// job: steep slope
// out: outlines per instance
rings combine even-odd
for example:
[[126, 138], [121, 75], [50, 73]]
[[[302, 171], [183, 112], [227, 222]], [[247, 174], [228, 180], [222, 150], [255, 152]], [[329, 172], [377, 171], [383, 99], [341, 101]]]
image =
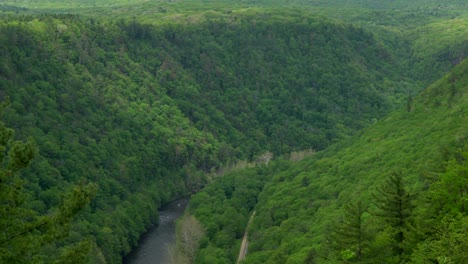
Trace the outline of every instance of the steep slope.
[[[446, 76], [429, 87], [416, 98], [409, 100], [405, 108], [397, 111], [351, 138], [335, 145], [296, 164], [280, 160], [269, 165], [234, 173], [212, 183], [204, 190], [193, 197], [189, 210], [205, 227], [207, 240], [200, 247], [196, 263], [234, 263], [239, 249], [239, 242], [242, 236], [242, 226], [246, 226], [249, 213], [255, 209], [256, 216], [249, 230], [249, 247], [247, 257], [242, 263], [393, 263], [404, 262], [425, 263], [443, 258], [456, 263], [462, 259], [467, 242], [463, 226], [467, 219], [465, 194], [468, 182], [468, 118], [466, 114], [468, 103], [468, 59], [465, 59]], [[403, 224], [399, 227], [390, 216], [388, 200], [397, 202], [396, 216]], [[249, 198], [249, 202], [238, 202], [241, 194]], [[387, 186], [400, 186], [396, 194]], [[254, 207], [251, 201], [257, 199], [258, 203]]]
[[[427, 229], [425, 220], [435, 219], [442, 221], [437, 208], [434, 213], [427, 201], [433, 194], [436, 187], [428, 189], [428, 183], [440, 187], [440, 182], [451, 166], [460, 166], [455, 173], [461, 178], [451, 184], [460, 184], [458, 188], [466, 191], [466, 158], [468, 127], [468, 119], [466, 112], [468, 105], [468, 60], [465, 59], [446, 76], [428, 88], [404, 109], [397, 111], [355, 137], [318, 154], [312, 158], [277, 175], [266, 186], [259, 199], [256, 209], [257, 215], [251, 229], [251, 240], [248, 257], [244, 263], [298, 263], [307, 259], [322, 262], [337, 262], [349, 260], [372, 261], [391, 263], [400, 257], [408, 262], [413, 251], [412, 261], [417, 261], [418, 251], [422, 246], [415, 246], [419, 241], [437, 241]], [[404, 255], [386, 255], [381, 252], [392, 252], [392, 243], [390, 229], [376, 213], [380, 207], [378, 196], [383, 194], [380, 190], [389, 177], [394, 174], [401, 175], [406, 191], [412, 195], [410, 215], [412, 230], [406, 230], [408, 238], [404, 242]], [[363, 247], [362, 259], [356, 259], [355, 247], [343, 248], [341, 252], [331, 251], [335, 225], [329, 224], [340, 218], [345, 207], [358, 201], [365, 203], [370, 209], [361, 213], [363, 224], [371, 238], [367, 238]], [[453, 208], [447, 210], [455, 214], [454, 221], [462, 224], [467, 215], [462, 204], [467, 202], [461, 198], [454, 198]], [[450, 252], [450, 247], [445, 247], [433, 257], [446, 257], [456, 260], [462, 252]], [[458, 242], [466, 246], [466, 238]], [[465, 151], [465, 155], [456, 152], [460, 150]], [[457, 165], [452, 164], [455, 155]], [[429, 222], [434, 229], [437, 224]]]
[[[180, 108], [200, 130], [207, 130], [224, 139], [236, 148], [232, 151], [245, 154], [250, 158], [264, 148], [279, 154], [306, 148], [323, 149], [333, 140], [347, 135], [380, 117], [396, 105], [401, 105], [409, 93], [419, 88], [401, 67], [403, 60], [393, 55], [393, 51], [382, 45], [372, 34], [354, 26], [331, 23], [319, 18], [300, 16], [294, 18], [278, 13], [265, 13], [233, 16], [231, 21], [210, 21], [202, 23], [202, 28], [184, 25], [164, 32], [172, 46], [160, 45], [161, 40], [153, 37], [142, 28], [128, 28], [147, 41], [137, 43], [133, 48], [138, 51], [138, 61], [159, 58], [161, 64], [156, 70], [169, 95], [178, 102]], [[156, 49], [146, 49], [138, 44], [147, 45], [148, 41]], [[168, 50], [166, 57], [161, 57], [160, 50]]]
[[[160, 88], [154, 76], [148, 74], [142, 66], [128, 58], [127, 54], [119, 52], [126, 37], [115, 27], [107, 27], [72, 16], [62, 17], [12, 18], [2, 21], [0, 43], [0, 92], [1, 100], [10, 102], [2, 118], [15, 130], [18, 139], [34, 138], [38, 146], [39, 154], [28, 169], [23, 173], [29, 195], [27, 206], [41, 214], [47, 214], [50, 209], [60, 204], [62, 192], [81, 181], [99, 184], [96, 197], [73, 227], [69, 241], [59, 243], [69, 243], [87, 237], [98, 245], [90, 261], [116, 263], [136, 244], [141, 233], [157, 222], [157, 208], [162, 203], [200, 187], [203, 181], [197, 169], [214, 166], [218, 163], [212, 159], [219, 144], [209, 133], [197, 130], [172, 101]], [[193, 146], [189, 153], [188, 146]]]

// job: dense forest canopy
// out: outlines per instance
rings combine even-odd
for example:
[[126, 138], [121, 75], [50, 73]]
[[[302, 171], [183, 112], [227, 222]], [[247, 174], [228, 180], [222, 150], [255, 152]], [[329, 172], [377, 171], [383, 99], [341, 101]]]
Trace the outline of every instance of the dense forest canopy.
[[[257, 239], [252, 242], [251, 250], [260, 252], [252, 254], [249, 263], [272, 262], [294, 263], [314, 251], [316, 259], [326, 263], [346, 261], [391, 263], [396, 262], [426, 263], [442, 257], [455, 264], [467, 257], [461, 248], [466, 248], [468, 240], [462, 237], [466, 230], [466, 200], [464, 196], [467, 186], [467, 140], [468, 122], [465, 114], [467, 103], [466, 89], [468, 84], [467, 71], [468, 61], [466, 59], [448, 75], [428, 88], [407, 107], [396, 112], [342, 144], [320, 154], [269, 181], [257, 207], [257, 216], [252, 230]], [[270, 240], [272, 232], [282, 239]], [[290, 232], [292, 227], [304, 229], [302, 231]], [[445, 232], [442, 236], [433, 230]], [[281, 210], [283, 204], [289, 209]]]
[[[0, 127], [2, 159], [0, 186], [2, 191], [2, 233], [0, 248], [0, 261], [45, 263], [49, 255], [59, 263], [65, 259], [77, 263], [118, 263], [137, 243], [140, 235], [158, 222], [157, 208], [169, 200], [198, 191], [228, 167], [241, 160], [263, 164], [245, 171], [235, 172], [215, 181], [194, 197], [189, 212], [199, 220], [205, 231], [198, 254], [190, 258], [199, 263], [234, 262], [238, 244], [250, 212], [256, 207], [259, 213], [252, 226], [253, 241], [247, 263], [296, 263], [314, 259], [330, 261], [375, 260], [378, 247], [393, 247], [382, 224], [362, 211], [370, 228], [365, 251], [356, 251], [352, 244], [324, 245], [322, 239], [341, 235], [325, 233], [324, 219], [331, 219], [350, 207], [343, 217], [364, 207], [343, 203], [359, 189], [363, 192], [361, 200], [372, 200], [367, 190], [390, 174], [401, 175], [411, 191], [425, 192], [423, 185], [432, 183], [441, 198], [460, 200], [443, 196], [444, 182], [422, 180], [414, 175], [443, 173], [448, 176], [466, 170], [464, 140], [467, 128], [463, 110], [466, 106], [466, 60], [449, 75], [416, 97], [421, 90], [462, 62], [468, 49], [468, 19], [464, 1], [254, 1], [17, 1], [0, 2], [0, 99], [3, 103]], [[444, 250], [442, 238], [428, 235], [432, 242], [409, 247], [396, 246], [385, 261], [422, 259], [434, 244]], [[455, 237], [466, 217], [463, 210], [449, 219], [435, 218], [430, 225], [438, 227], [439, 221], [450, 221]], [[286, 159], [324, 150], [301, 164], [293, 164]], [[265, 155], [284, 159], [267, 165], [261, 162]], [[385, 120], [396, 119], [401, 122], [379, 121], [389, 113], [402, 108]], [[408, 137], [401, 145], [396, 135], [404, 131]], [[378, 164], [371, 168], [361, 168], [369, 159]], [[417, 212], [416, 217], [434, 216], [435, 212]], [[446, 202], [439, 210], [448, 210], [457, 206]], [[9, 163], [21, 159], [21, 165], [12, 169]], [[399, 172], [393, 168], [402, 162], [406, 164]], [[423, 135], [423, 125], [433, 128]], [[378, 163], [388, 153], [388, 163]], [[36, 241], [25, 248], [24, 241]], [[10, 239], [13, 229], [20, 231]], [[366, 144], [381, 141], [379, 146]]]
[[468, 119], [466, 115], [468, 78], [468, 61], [466, 59], [448, 75], [429, 87], [402, 109], [397, 111], [356, 135], [297, 163], [292, 155], [289, 161], [283, 160], [230, 174], [214, 182], [192, 198], [189, 211], [205, 226], [207, 241], [201, 244], [195, 263], [236, 263], [240, 242], [249, 216], [255, 209], [256, 215], [249, 229], [250, 240], [248, 257], [241, 263], [407, 263], [444, 263], [461, 263], [466, 259], [466, 246], [467, 201], [465, 196], [468, 185], [467, 145]]

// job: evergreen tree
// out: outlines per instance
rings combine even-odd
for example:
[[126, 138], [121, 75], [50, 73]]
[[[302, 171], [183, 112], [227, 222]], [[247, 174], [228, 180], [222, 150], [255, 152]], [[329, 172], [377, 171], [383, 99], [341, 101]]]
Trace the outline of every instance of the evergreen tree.
[[374, 195], [374, 201], [375, 209], [372, 213], [382, 220], [384, 232], [390, 232], [393, 243], [392, 247], [396, 256], [401, 259], [405, 251], [403, 243], [410, 226], [409, 221], [411, 215], [412, 207], [411, 197], [405, 188], [403, 178], [401, 173], [394, 173], [388, 177], [382, 185], [377, 188], [377, 191]]
[[340, 255], [347, 260], [354, 260], [359, 261], [364, 258], [365, 250], [368, 245], [369, 238], [363, 216], [367, 211], [367, 206], [361, 201], [347, 204], [344, 208], [344, 215], [340, 222], [337, 224], [332, 232], [333, 243], [336, 249], [340, 251]]

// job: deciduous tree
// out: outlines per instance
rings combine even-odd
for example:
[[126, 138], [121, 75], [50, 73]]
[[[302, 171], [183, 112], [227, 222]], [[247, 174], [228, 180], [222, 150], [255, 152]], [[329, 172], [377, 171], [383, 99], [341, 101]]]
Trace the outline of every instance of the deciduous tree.
[[177, 236], [178, 246], [181, 251], [190, 261], [191, 264], [194, 260], [199, 246], [200, 241], [204, 236], [204, 230], [202, 226], [196, 218], [192, 215], [186, 215], [179, 221]]

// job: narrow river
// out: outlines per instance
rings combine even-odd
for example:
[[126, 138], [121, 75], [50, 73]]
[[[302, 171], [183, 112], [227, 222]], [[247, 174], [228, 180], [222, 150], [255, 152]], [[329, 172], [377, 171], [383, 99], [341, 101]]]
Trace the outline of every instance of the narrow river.
[[182, 215], [188, 203], [189, 198], [183, 198], [170, 203], [162, 208], [159, 212], [160, 216], [160, 225], [156, 228], [143, 235], [140, 240], [138, 247], [125, 257], [123, 263], [126, 264], [169, 264], [170, 262], [169, 246], [175, 242], [175, 220]]

